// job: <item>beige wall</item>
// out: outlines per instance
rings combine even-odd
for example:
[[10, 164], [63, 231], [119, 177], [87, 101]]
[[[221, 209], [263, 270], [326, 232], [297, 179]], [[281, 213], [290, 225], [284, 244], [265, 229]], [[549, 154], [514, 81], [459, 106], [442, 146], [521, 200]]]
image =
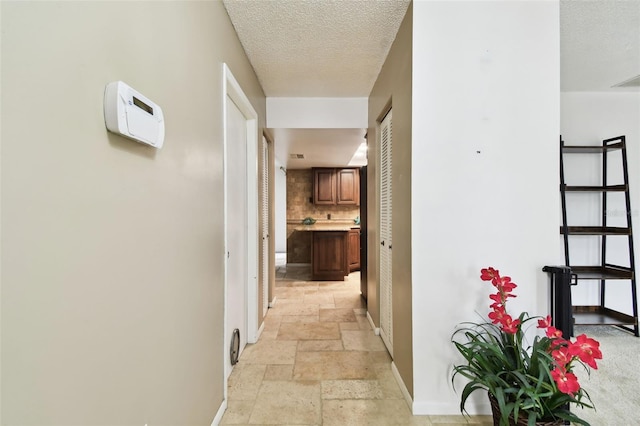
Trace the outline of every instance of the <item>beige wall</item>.
[[368, 310], [375, 323], [379, 325], [379, 286], [378, 282], [379, 260], [379, 212], [376, 207], [379, 203], [379, 142], [378, 125], [389, 107], [393, 107], [393, 117], [392, 156], [393, 160], [392, 177], [392, 191], [393, 197], [392, 212], [393, 224], [392, 228], [393, 256], [392, 264], [393, 342], [394, 362], [410, 395], [413, 391], [412, 319], [411, 236], [411, 198], [412, 90], [412, 5], [410, 5], [398, 33], [369, 98], [369, 117], [368, 140], [369, 145], [368, 172], [368, 261]]
[[[2, 258], [2, 424], [129, 425], [159, 424], [210, 425], [223, 399], [223, 299], [222, 62], [226, 62], [258, 112], [262, 128], [265, 115], [265, 97], [220, 2], [59, 2], [2, 2]], [[103, 117], [103, 94], [106, 83], [122, 79], [163, 107], [166, 123], [166, 140], [160, 151], [106, 132]]]

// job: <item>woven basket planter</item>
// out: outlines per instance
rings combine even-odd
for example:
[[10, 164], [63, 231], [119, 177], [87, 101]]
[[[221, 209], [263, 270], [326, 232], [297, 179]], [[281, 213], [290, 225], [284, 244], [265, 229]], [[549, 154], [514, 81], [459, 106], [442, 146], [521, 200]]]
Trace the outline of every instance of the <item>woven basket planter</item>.
[[[489, 393], [489, 399], [491, 406], [494, 426], [500, 426], [501, 412], [497, 400]], [[516, 423], [512, 417], [509, 418], [509, 426], [528, 426], [527, 418], [520, 415]], [[536, 426], [560, 426], [564, 425], [564, 420], [558, 419], [560, 420], [546, 421], [542, 421], [536, 422]]]

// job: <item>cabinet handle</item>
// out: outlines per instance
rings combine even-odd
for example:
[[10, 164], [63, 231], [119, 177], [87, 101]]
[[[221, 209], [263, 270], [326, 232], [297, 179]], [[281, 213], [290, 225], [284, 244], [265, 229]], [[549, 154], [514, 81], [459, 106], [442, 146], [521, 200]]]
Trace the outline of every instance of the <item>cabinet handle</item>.
[[381, 245], [384, 246], [385, 244], [384, 240], [383, 242], [382, 240]]

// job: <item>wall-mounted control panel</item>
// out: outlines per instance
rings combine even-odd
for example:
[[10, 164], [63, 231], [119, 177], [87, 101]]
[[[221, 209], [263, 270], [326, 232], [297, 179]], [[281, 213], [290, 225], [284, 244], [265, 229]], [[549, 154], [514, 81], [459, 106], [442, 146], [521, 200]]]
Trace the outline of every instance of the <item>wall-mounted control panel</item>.
[[162, 148], [165, 132], [164, 119], [161, 107], [122, 81], [108, 83], [105, 89], [104, 106], [105, 123], [108, 130], [112, 132], [142, 143], [150, 145], [156, 148]]

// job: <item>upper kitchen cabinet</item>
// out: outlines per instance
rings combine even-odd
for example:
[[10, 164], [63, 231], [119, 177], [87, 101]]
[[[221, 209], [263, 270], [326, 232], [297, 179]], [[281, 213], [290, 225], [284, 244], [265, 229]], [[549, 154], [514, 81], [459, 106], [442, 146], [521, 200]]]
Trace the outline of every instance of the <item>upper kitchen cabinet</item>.
[[319, 168], [315, 168], [313, 171], [313, 203], [319, 205], [336, 205], [336, 176], [335, 169]]
[[359, 169], [355, 168], [346, 168], [342, 169], [328, 168], [313, 168], [313, 203], [319, 205], [359, 205]]
[[337, 183], [337, 205], [359, 205], [359, 169], [336, 169]]

